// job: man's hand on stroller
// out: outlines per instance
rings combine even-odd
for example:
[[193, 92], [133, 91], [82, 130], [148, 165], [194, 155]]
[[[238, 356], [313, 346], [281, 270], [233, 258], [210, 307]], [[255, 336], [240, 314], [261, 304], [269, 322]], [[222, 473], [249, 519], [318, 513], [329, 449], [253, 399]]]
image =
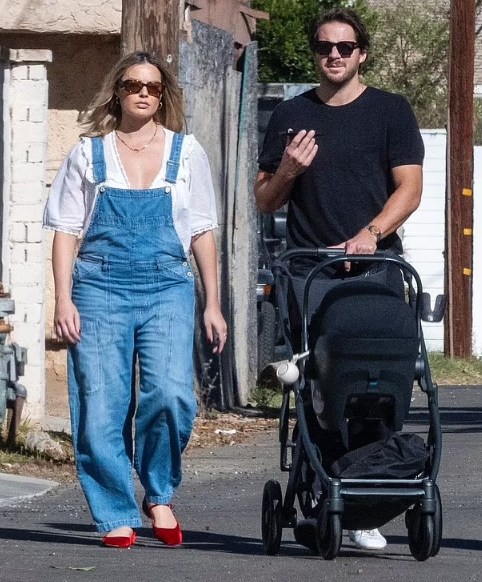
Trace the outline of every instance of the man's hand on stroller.
[[[363, 228], [357, 235], [345, 242], [329, 248], [339, 248], [344, 249], [347, 255], [354, 254], [374, 254], [377, 249], [377, 237], [372, 234], [367, 228]], [[344, 263], [346, 272], [351, 270], [351, 262], [348, 261]]]

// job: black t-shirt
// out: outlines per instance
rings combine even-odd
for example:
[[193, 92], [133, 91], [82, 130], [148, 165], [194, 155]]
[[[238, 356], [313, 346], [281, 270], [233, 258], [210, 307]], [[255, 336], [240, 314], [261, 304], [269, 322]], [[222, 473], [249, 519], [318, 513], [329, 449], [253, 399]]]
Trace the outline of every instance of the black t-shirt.
[[[378, 215], [395, 189], [390, 169], [404, 165], [423, 165], [424, 147], [414, 114], [407, 100], [402, 96], [368, 87], [357, 99], [345, 106], [328, 106], [318, 98], [314, 89], [278, 105], [274, 111], [267, 128], [262, 151], [258, 159], [260, 171], [275, 173], [280, 163], [286, 144], [287, 129], [293, 129], [295, 134], [301, 130], [315, 130], [318, 151], [310, 167], [296, 179], [289, 199], [287, 225], [287, 247], [322, 247], [340, 244], [351, 238]], [[379, 242], [379, 248], [402, 252], [400, 237], [394, 233]]]

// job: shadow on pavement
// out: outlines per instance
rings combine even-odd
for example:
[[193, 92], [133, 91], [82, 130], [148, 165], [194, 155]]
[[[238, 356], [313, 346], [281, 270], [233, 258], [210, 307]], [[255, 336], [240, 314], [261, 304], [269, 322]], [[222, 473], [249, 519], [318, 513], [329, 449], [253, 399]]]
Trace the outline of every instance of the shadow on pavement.
[[[482, 407], [439, 407], [440, 413], [442, 429], [443, 433], [482, 433]], [[407, 424], [420, 425], [428, 425], [429, 419], [428, 411], [421, 409], [412, 409], [407, 420]]]
[[[482, 541], [474, 539], [452, 538], [443, 538], [441, 545], [441, 552], [445, 548], [450, 548], [459, 550], [476, 551], [482, 551]], [[387, 542], [390, 544], [395, 544], [408, 545], [407, 538], [402, 536], [386, 536]]]

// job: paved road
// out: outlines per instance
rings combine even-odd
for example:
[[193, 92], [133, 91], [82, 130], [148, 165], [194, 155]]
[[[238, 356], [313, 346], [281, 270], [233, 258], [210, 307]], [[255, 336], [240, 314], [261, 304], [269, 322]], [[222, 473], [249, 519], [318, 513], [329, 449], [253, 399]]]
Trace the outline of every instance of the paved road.
[[[253, 444], [193, 451], [185, 460], [185, 480], [175, 501], [178, 516], [185, 532], [185, 544], [178, 548], [162, 548], [152, 536], [148, 522], [139, 532], [138, 543], [127, 551], [99, 547], [99, 535], [93, 532], [84, 498], [77, 485], [56, 488], [43, 496], [20, 502], [14, 507], [0, 507], [0, 581], [5, 582], [125, 582], [130, 581], [263, 582], [274, 580], [388, 581], [461, 582], [482, 580], [482, 387], [460, 388], [443, 387], [440, 397], [444, 434], [444, 456], [439, 481], [444, 507], [444, 537], [440, 554], [424, 563], [418, 563], [410, 556], [403, 519], [399, 518], [382, 528], [390, 545], [382, 552], [359, 551], [345, 536], [339, 556], [332, 563], [316, 557], [295, 543], [290, 530], [284, 530], [280, 554], [275, 557], [264, 556], [260, 539], [260, 503], [264, 482], [273, 476], [285, 484], [286, 476], [278, 471], [278, 448], [275, 433], [260, 435]], [[421, 394], [416, 394], [412, 422], [425, 430], [426, 415]], [[94, 568], [88, 571], [75, 568]]]

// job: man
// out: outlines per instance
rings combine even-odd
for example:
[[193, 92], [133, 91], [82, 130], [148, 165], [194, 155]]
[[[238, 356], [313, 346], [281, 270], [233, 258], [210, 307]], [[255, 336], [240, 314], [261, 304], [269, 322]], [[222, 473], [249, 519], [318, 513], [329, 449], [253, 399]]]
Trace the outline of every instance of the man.
[[[422, 191], [422, 168], [424, 147], [412, 109], [404, 97], [365, 86], [359, 76], [360, 67], [366, 61], [370, 37], [358, 14], [350, 9], [334, 9], [321, 16], [309, 38], [321, 79], [318, 87], [279, 105], [274, 111], [268, 126], [259, 160], [259, 170], [255, 187], [256, 201], [260, 212], [271, 213], [288, 203], [287, 228], [287, 248], [308, 247], [344, 247], [346, 254], [372, 254], [379, 249], [402, 253], [402, 245], [396, 231], [419, 205]], [[385, 538], [376, 530], [350, 532], [350, 538], [360, 547], [367, 549], [383, 549], [386, 544]], [[351, 273], [359, 274], [355, 265]]]

